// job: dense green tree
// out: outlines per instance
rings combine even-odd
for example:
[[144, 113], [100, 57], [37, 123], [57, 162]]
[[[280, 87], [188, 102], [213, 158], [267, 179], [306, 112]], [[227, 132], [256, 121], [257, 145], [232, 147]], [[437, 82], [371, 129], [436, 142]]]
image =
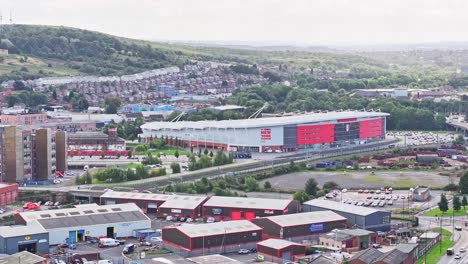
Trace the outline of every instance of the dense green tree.
[[300, 192], [295, 192], [293, 196], [293, 199], [298, 201], [302, 204], [307, 201], [311, 199], [310, 198], [309, 196], [306, 192], [302, 191], [298, 191]]
[[460, 179], [459, 184], [460, 188], [460, 192], [463, 194], [468, 194], [468, 171], [465, 171], [461, 178]]
[[465, 195], [463, 195], [462, 202], [461, 202], [463, 207], [465, 208], [468, 204], [468, 201]]
[[181, 169], [179, 163], [171, 163], [171, 165], [170, 166], [173, 173], [180, 173], [181, 171]]
[[332, 191], [330, 190], [338, 189], [340, 188], [339, 184], [333, 181], [329, 181], [323, 184], [323, 189], [327, 191]]
[[120, 98], [114, 97], [107, 97], [105, 100], [105, 112], [108, 114], [116, 114], [119, 109], [120, 105], [121, 107], [121, 102]]
[[311, 196], [315, 196], [318, 190], [318, 185], [315, 179], [313, 178], [309, 178], [306, 183], [305, 185], [305, 189], [304, 190], [307, 194]]
[[269, 181], [265, 181], [264, 185], [264, 189], [268, 190], [271, 189], [272, 186], [270, 182]]
[[258, 191], [259, 190], [259, 186], [257, 180], [253, 177], [249, 176], [245, 178], [245, 191], [248, 192]]
[[438, 206], [439, 210], [443, 212], [444, 213], [449, 210], [448, 206], [448, 202], [446, 196], [442, 192], [440, 202], [439, 201]]
[[460, 199], [458, 195], [454, 195], [452, 203], [453, 203], [453, 210], [458, 211], [461, 209], [461, 204]]

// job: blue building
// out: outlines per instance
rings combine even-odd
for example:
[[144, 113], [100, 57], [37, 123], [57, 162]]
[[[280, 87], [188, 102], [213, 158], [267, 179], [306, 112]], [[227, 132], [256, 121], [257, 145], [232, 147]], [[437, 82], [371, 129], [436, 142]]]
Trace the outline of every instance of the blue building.
[[164, 97], [172, 97], [178, 95], [178, 91], [175, 88], [175, 87], [167, 85], [161, 85], [157, 87], [156, 87], [155, 91]]
[[33, 253], [39, 253], [44, 254], [49, 253], [49, 233], [43, 227], [36, 223], [28, 226], [21, 225], [15, 226], [4, 226], [0, 227], [0, 254], [7, 254], [11, 255], [23, 251], [27, 251]]
[[374, 231], [387, 231], [391, 229], [391, 213], [386, 211], [382, 211], [366, 207], [358, 206], [332, 201], [321, 199], [315, 199], [304, 203], [303, 208], [304, 212], [324, 211], [329, 210], [334, 212], [348, 219], [348, 225], [364, 229]]
[[170, 111], [174, 110], [174, 107], [170, 105], [124, 105], [120, 109], [122, 113], [136, 113], [144, 111]]

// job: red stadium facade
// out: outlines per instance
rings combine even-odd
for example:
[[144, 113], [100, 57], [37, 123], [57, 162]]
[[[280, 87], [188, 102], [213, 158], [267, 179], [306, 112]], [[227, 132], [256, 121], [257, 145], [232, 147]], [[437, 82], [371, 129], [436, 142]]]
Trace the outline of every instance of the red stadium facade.
[[192, 122], [188, 121], [176, 122], [159, 122], [147, 123], [141, 127], [143, 131], [142, 137], [147, 138], [163, 137], [176, 138], [186, 146], [227, 150], [260, 152], [295, 151], [302, 148], [307, 148], [319, 150], [350, 145], [360, 145], [385, 139], [387, 113], [375, 112], [333, 112], [329, 113], [313, 113], [301, 115], [238, 120], [208, 121]]

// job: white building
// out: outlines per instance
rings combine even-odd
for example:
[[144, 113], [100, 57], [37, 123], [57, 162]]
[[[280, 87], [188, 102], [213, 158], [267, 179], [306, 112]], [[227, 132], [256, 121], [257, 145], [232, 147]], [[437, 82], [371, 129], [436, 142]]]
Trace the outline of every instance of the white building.
[[71, 243], [79, 241], [86, 241], [87, 237], [129, 237], [133, 236], [135, 230], [147, 229], [151, 229], [151, 220], [142, 211], [138, 206], [133, 203], [113, 205], [105, 205], [101, 206], [94, 204], [88, 204], [65, 209], [37, 211], [23, 212], [19, 213], [15, 218], [17, 224], [33, 225], [38, 223], [49, 232], [49, 245], [56, 245], [67, 241]]

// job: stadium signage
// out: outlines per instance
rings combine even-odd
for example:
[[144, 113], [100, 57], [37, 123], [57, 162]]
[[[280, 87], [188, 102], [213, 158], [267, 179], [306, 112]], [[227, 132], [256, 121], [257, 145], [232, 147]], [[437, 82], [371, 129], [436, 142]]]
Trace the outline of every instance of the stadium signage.
[[261, 140], [271, 140], [271, 129], [261, 129], [260, 132], [261, 136]]

